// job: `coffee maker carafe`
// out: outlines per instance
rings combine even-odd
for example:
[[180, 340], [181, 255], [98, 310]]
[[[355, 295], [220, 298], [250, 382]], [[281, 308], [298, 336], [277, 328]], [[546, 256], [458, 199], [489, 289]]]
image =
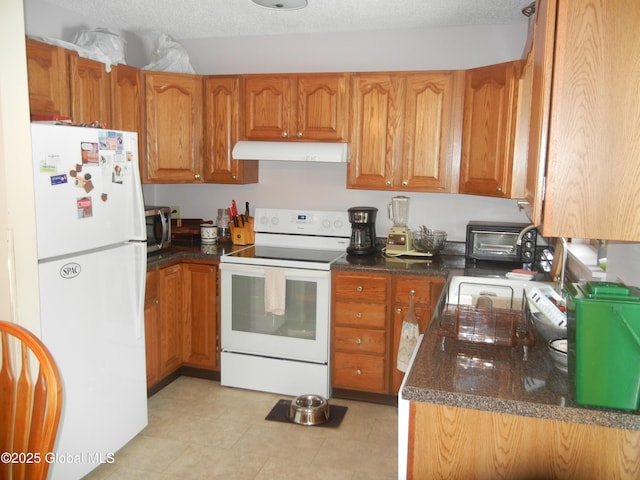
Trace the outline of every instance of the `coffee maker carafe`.
[[353, 207], [348, 209], [348, 215], [352, 228], [350, 244], [347, 249], [347, 254], [358, 255], [370, 255], [376, 253], [376, 243], [375, 222], [378, 209], [374, 207]]

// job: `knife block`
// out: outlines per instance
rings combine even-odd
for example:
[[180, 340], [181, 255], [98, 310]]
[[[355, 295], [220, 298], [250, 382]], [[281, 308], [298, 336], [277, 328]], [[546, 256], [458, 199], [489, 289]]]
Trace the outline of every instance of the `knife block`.
[[232, 243], [235, 245], [250, 245], [254, 244], [255, 240], [255, 234], [253, 229], [254, 221], [254, 217], [247, 217], [244, 221], [244, 227], [242, 224], [242, 220], [238, 218], [239, 225], [237, 228], [232, 221], [229, 225], [231, 234]]

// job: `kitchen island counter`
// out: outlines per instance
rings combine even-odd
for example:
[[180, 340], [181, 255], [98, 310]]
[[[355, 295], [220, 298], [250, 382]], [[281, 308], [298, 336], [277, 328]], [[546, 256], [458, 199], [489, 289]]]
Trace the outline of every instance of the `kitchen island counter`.
[[568, 374], [553, 367], [545, 342], [540, 338], [524, 355], [524, 347], [495, 347], [484, 345], [473, 345], [440, 335], [438, 318], [434, 318], [422, 340], [402, 391], [402, 397], [413, 402], [422, 402], [477, 410], [629, 430], [640, 431], [640, 412], [587, 407], [576, 404], [573, 384]]
[[544, 341], [539, 341], [524, 354], [524, 347], [496, 347], [473, 345], [442, 336], [437, 315], [423, 336], [401, 390], [399, 404], [399, 468], [410, 479], [424, 478], [443, 479], [455, 478], [586, 479], [614, 478], [634, 480], [640, 477], [640, 417], [638, 413], [576, 405], [570, 376], [556, 369], [551, 362]]

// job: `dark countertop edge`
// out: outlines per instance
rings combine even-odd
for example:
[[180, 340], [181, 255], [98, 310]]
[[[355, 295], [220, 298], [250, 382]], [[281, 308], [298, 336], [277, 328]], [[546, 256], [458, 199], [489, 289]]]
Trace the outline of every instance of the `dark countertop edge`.
[[640, 431], [640, 418], [636, 413], [585, 407], [568, 407], [560, 405], [547, 405], [515, 400], [510, 400], [464, 393], [431, 390], [413, 386], [405, 386], [402, 392], [402, 398], [409, 401], [434, 404], [489, 412], [574, 423], [636, 431]]

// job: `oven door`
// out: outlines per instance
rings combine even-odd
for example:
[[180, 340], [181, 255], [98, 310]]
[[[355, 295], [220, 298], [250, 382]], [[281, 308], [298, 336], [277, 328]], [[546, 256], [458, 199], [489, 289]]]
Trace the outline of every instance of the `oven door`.
[[265, 312], [265, 271], [272, 267], [220, 263], [221, 281], [221, 343], [223, 351], [324, 364], [328, 363], [329, 349], [330, 297], [330, 271], [294, 269], [283, 269], [286, 283], [286, 294], [284, 316]]

